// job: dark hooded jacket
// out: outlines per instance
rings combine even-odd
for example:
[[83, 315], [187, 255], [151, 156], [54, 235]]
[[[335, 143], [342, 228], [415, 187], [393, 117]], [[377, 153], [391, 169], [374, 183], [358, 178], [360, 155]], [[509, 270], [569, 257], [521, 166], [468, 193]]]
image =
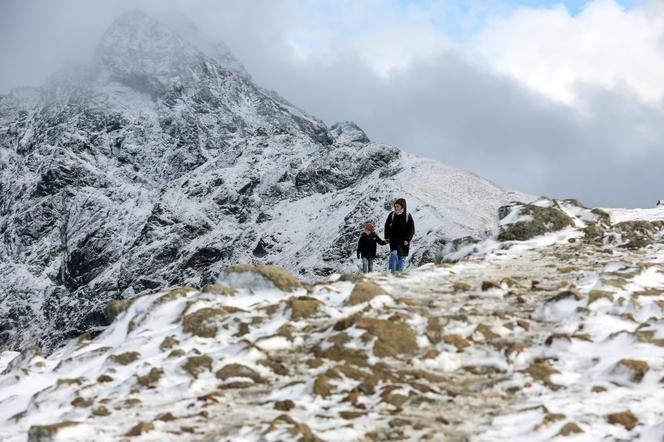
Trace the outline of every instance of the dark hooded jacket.
[[374, 231], [369, 236], [363, 231], [359, 239], [357, 249], [357, 255], [358, 257], [374, 259], [376, 256], [376, 243], [386, 246], [387, 242], [378, 237]]
[[[393, 211], [389, 214], [385, 224], [384, 236], [389, 242], [391, 251], [397, 250], [398, 256], [408, 256], [410, 243], [415, 233], [415, 226], [411, 215], [407, 212], [407, 208], [405, 199], [401, 198], [394, 201], [403, 207], [402, 215], [398, 215]], [[403, 244], [404, 241], [408, 241], [408, 245]]]

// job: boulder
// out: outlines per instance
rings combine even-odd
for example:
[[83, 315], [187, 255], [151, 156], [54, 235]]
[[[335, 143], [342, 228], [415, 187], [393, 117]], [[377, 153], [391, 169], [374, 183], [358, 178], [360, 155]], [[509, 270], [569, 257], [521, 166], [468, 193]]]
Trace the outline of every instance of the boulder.
[[205, 355], [200, 355], [198, 356], [192, 356], [188, 358], [182, 367], [191, 377], [196, 378], [205, 371], [212, 371], [212, 360], [209, 356]]
[[394, 357], [405, 355], [412, 355], [418, 350], [417, 336], [414, 330], [404, 322], [387, 320], [364, 318], [359, 318], [356, 323], [356, 326], [361, 329], [365, 329], [371, 336], [375, 336], [377, 340], [374, 345], [373, 351], [376, 356], [381, 357], [385, 357], [389, 356]]
[[516, 205], [504, 206], [499, 209], [499, 214], [503, 215], [499, 224], [499, 228], [498, 241], [523, 241], [552, 232], [561, 230], [565, 228], [574, 226], [574, 222], [553, 200], [549, 207], [542, 207], [538, 205], [517, 203]]
[[292, 274], [279, 266], [273, 265], [264, 265], [238, 264], [226, 268], [225, 272], [227, 276], [229, 275], [247, 273], [254, 273], [264, 278], [277, 288], [284, 291], [290, 292], [302, 287], [300, 281]]
[[387, 293], [382, 287], [377, 284], [373, 282], [358, 282], [353, 289], [350, 296], [347, 301], [345, 305], [350, 306], [357, 305], [363, 303], [368, 302], [375, 297], [382, 295], [386, 295]]
[[292, 311], [291, 315], [291, 319], [295, 321], [302, 319], [307, 318], [315, 314], [316, 312], [323, 304], [322, 302], [314, 298], [305, 296], [299, 296], [301, 297], [290, 298], [288, 301], [288, 306]]
[[614, 425], [622, 425], [626, 430], [630, 431], [638, 424], [638, 420], [631, 411], [627, 410], [622, 412], [614, 413], [607, 415], [607, 422]]

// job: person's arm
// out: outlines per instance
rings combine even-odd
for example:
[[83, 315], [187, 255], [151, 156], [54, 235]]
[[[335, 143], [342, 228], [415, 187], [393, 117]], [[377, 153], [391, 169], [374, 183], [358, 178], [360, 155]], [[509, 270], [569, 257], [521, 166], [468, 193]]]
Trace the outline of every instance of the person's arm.
[[360, 235], [360, 237], [358, 241], [357, 249], [356, 254], [357, 252], [357, 258], [360, 258], [361, 256], [361, 249], [362, 239], [362, 235]]
[[389, 242], [390, 234], [390, 214], [389, 213], [385, 223], [384, 232], [384, 236], [387, 242], [388, 240]]
[[376, 234], [376, 242], [381, 245], [386, 245], [387, 243], [388, 242], [382, 239], [378, 236]]
[[409, 212], [408, 216], [407, 225], [407, 239], [409, 243], [412, 239], [415, 233], [415, 227], [414, 222], [412, 217]]

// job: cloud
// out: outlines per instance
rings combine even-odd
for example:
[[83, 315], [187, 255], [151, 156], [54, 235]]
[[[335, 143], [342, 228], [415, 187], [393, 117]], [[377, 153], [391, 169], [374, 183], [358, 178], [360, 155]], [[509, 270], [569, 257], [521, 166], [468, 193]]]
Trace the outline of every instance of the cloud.
[[106, 26], [123, 10], [135, 6], [159, 15], [174, 10], [191, 17], [202, 30], [227, 43], [260, 85], [274, 89], [298, 106], [330, 123], [350, 119], [361, 125], [373, 139], [477, 173], [513, 189], [557, 197], [577, 197], [594, 206], [652, 206], [662, 195], [660, 166], [664, 161], [664, 109], [660, 99], [664, 86], [653, 80], [659, 69], [662, 45], [658, 2], [643, 3], [626, 10], [610, 0], [595, 0], [573, 17], [563, 7], [523, 8], [495, 0], [464, 8], [448, 0], [409, 2], [386, 0], [320, 2], [312, 0], [253, 1], [249, 2], [194, 0], [187, 2], [149, 0], [88, 2], [80, 0], [17, 2], [2, 2], [1, 18], [9, 10], [14, 24], [0, 31], [0, 91], [24, 82], [38, 84], [68, 58], [90, 52]]
[[661, 146], [664, 139], [658, 129], [664, 122], [664, 109], [641, 103], [633, 95], [589, 87], [580, 93], [585, 97], [589, 112], [582, 114], [567, 106], [550, 100], [509, 78], [497, 76], [475, 65], [454, 52], [449, 52], [401, 71], [387, 79], [377, 78], [359, 57], [347, 56], [345, 63], [324, 66], [308, 65], [306, 69], [293, 70], [283, 77], [273, 72], [273, 80], [287, 97], [309, 110], [314, 109], [328, 121], [351, 119], [360, 123], [373, 139], [392, 143], [408, 151], [438, 159], [443, 162], [473, 171], [506, 186], [555, 197], [577, 197], [593, 206], [653, 206], [661, 190], [660, 165], [664, 158]]
[[489, 20], [486, 27], [475, 39], [472, 46], [499, 71], [509, 75], [551, 98], [573, 105], [579, 105], [577, 85], [587, 83], [608, 88], [627, 88], [633, 90], [640, 100], [650, 103], [658, 103], [664, 96], [664, 86], [660, 73], [664, 71], [664, 4], [652, 2], [628, 10], [613, 0], [594, 0], [589, 2], [581, 12], [574, 16], [562, 5], [542, 9], [520, 8], [511, 16]]

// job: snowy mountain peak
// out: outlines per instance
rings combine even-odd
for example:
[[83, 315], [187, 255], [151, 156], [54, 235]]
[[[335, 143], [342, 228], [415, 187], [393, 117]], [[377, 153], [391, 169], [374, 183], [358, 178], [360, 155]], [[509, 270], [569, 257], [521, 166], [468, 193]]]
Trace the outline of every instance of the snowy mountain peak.
[[104, 34], [97, 48], [97, 52], [104, 65], [108, 67], [114, 75], [121, 77], [142, 76], [171, 76], [185, 73], [188, 67], [203, 60], [203, 54], [191, 44], [183, 39], [169, 28], [154, 18], [137, 10], [133, 10], [124, 14], [113, 23]]
[[190, 19], [184, 16], [179, 11], [169, 11], [158, 18], [166, 25], [189, 43], [193, 45], [200, 51], [210, 58], [214, 60], [222, 66], [244, 77], [250, 80], [251, 76], [239, 60], [233, 55], [228, 47], [224, 42], [215, 40], [205, 33]]
[[[413, 266], [439, 259], [456, 237], [480, 236], [496, 224], [498, 208], [514, 199], [525, 199], [475, 175], [400, 152], [396, 147], [372, 142], [357, 124], [346, 122], [330, 126], [254, 83], [225, 47], [210, 43], [195, 27], [169, 20], [162, 22], [135, 10], [114, 21], [99, 43], [96, 57], [82, 75], [74, 78], [66, 72], [32, 93], [0, 97], [0, 293], [0, 348], [24, 349], [35, 343], [50, 351], [67, 338], [85, 331], [97, 332], [105, 325], [104, 306], [112, 299], [128, 298], [174, 285], [200, 286], [215, 280], [225, 267], [233, 263], [279, 264], [309, 281], [337, 272], [357, 269], [352, 261], [363, 222], [370, 220], [381, 226], [395, 198], [405, 197], [417, 227], [410, 258]], [[376, 268], [385, 264], [385, 249], [376, 261]]]
[[172, 13], [164, 16], [161, 21], [138, 10], [132, 10], [122, 15], [108, 28], [98, 45], [97, 52], [99, 58], [115, 77], [132, 81], [151, 80], [157, 79], [166, 84], [170, 80], [199, 80], [205, 62], [214, 62], [218, 67], [234, 72], [249, 80], [250, 76], [244, 67], [233, 55], [223, 42], [215, 41], [200, 31], [196, 25], [187, 18]]

